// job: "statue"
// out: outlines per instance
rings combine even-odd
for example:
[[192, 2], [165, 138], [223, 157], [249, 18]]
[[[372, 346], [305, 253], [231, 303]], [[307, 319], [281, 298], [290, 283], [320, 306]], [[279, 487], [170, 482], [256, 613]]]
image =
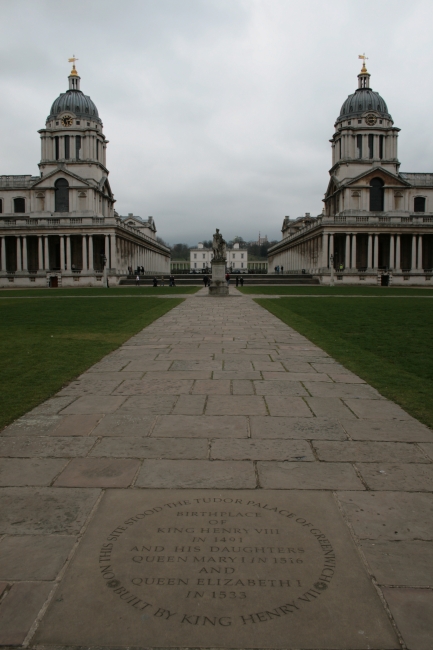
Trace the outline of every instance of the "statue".
[[219, 262], [226, 261], [226, 243], [219, 231], [217, 227], [216, 232], [213, 236], [212, 250], [213, 250], [213, 262]]

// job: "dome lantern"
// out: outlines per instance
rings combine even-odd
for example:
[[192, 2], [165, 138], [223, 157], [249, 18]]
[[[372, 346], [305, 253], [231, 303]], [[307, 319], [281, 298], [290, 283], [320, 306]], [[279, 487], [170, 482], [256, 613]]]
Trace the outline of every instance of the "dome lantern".
[[69, 90], [80, 90], [80, 77], [77, 72], [75, 66], [75, 61], [79, 60], [74, 56], [73, 54], [73, 57], [68, 59], [68, 61], [73, 63], [72, 69], [70, 74], [68, 78], [69, 80]]

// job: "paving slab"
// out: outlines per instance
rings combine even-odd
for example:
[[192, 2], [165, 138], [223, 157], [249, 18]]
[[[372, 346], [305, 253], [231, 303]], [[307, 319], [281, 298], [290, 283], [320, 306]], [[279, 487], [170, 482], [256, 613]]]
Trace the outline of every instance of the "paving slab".
[[167, 416], [159, 416], [151, 437], [188, 438], [244, 438], [248, 437], [248, 419], [244, 416], [207, 416], [206, 417], [185, 415]]
[[156, 415], [147, 415], [141, 410], [137, 409], [136, 411], [117, 411], [111, 414], [106, 414], [93, 431], [93, 436], [120, 436], [137, 437], [141, 436], [145, 437], [149, 435], [156, 420]]
[[303, 461], [314, 461], [315, 459], [310, 446], [305, 440], [292, 440], [270, 439], [254, 440], [250, 439], [246, 440], [239, 439], [235, 440], [222, 439], [212, 440], [210, 458], [212, 459], [227, 460], [280, 460]]
[[50, 485], [53, 480], [62, 470], [66, 465], [69, 460], [63, 459], [57, 459], [45, 458], [41, 459], [35, 458], [0, 458], [0, 487], [25, 486], [45, 486]]
[[406, 646], [408, 650], [431, 650], [432, 646], [433, 632], [433, 589], [384, 588], [383, 593], [393, 616], [403, 636]]
[[319, 459], [321, 461], [375, 463], [379, 462], [390, 463], [396, 462], [405, 463], [428, 463], [429, 461], [418, 447], [414, 444], [394, 442], [350, 441], [341, 442], [335, 441], [322, 441], [318, 440], [313, 442], [313, 446]]
[[4, 646], [18, 646], [23, 643], [28, 633], [38, 614], [48, 597], [52, 589], [52, 584], [44, 582], [26, 582], [14, 584], [9, 592], [0, 604], [0, 644]]
[[146, 458], [191, 459], [204, 459], [208, 457], [209, 447], [207, 439], [195, 440], [191, 438], [158, 438], [128, 437], [124, 436], [119, 438], [111, 437], [104, 438], [95, 447], [89, 456], [94, 457], [137, 458], [143, 459]]
[[0, 580], [17, 581], [45, 581], [54, 580], [63, 566], [76, 541], [76, 537], [60, 535], [27, 535], [25, 536], [7, 536], [0, 541]]
[[433, 492], [433, 464], [382, 463], [357, 463], [356, 465], [364, 480], [370, 489], [375, 490], [399, 490], [407, 492], [412, 491], [418, 492], [422, 491]]
[[140, 465], [139, 460], [128, 460], [116, 458], [78, 458], [71, 461], [63, 472], [59, 475], [54, 484], [57, 487], [92, 487], [90, 488], [99, 487], [105, 488], [120, 487], [126, 487], [131, 484], [135, 476]]
[[373, 421], [367, 420], [346, 420], [343, 417], [339, 420], [351, 439], [358, 440], [396, 441], [409, 442], [433, 442], [433, 432], [427, 427], [412, 418], [401, 421], [385, 419], [387, 420], [377, 419]]
[[202, 415], [204, 411], [207, 397], [206, 395], [180, 395], [173, 409], [173, 413], [179, 415]]
[[202, 380], [196, 381], [192, 390], [192, 394], [213, 395], [230, 395], [231, 389], [231, 384], [229, 380], [222, 380], [210, 379], [208, 380]]
[[57, 436], [87, 436], [92, 432], [103, 417], [102, 413], [95, 413], [97, 414], [83, 415], [68, 415], [62, 418], [54, 428], [49, 433], [50, 435]]
[[88, 395], [77, 398], [72, 404], [71, 404], [62, 409], [62, 414], [66, 415], [71, 414], [83, 415], [88, 414], [99, 414], [110, 413], [118, 409], [124, 402], [126, 398], [119, 396], [110, 396]]
[[[343, 419], [355, 419], [356, 417], [354, 414], [353, 409], [347, 406], [347, 400], [345, 404], [341, 399], [334, 397], [330, 397], [326, 398], [322, 397], [309, 397], [304, 399], [316, 417], [325, 417]], [[360, 400], [363, 402], [369, 402], [374, 400]], [[355, 402], [359, 400], [351, 400]]]
[[389, 492], [369, 492], [360, 493], [339, 491], [338, 498], [346, 517], [353, 528], [358, 538], [370, 540], [411, 540], [416, 539], [428, 541], [433, 541], [433, 494], [421, 493]]
[[314, 416], [306, 401], [302, 397], [278, 395], [266, 395], [266, 404], [270, 415], [277, 417], [285, 416], [294, 418], [299, 417], [308, 418]]
[[349, 398], [352, 400], [361, 400], [365, 399], [369, 400], [376, 399], [382, 399], [377, 390], [366, 384], [338, 383], [317, 382], [305, 381], [304, 385], [312, 397], [333, 398], [337, 397], [346, 399]]
[[[113, 489], [105, 497], [49, 608], [36, 633], [35, 642], [38, 646], [111, 647], [143, 647], [143, 635], [146, 647], [231, 648], [332, 648], [338, 650], [375, 648], [398, 649], [398, 640], [377, 594], [356, 552], [332, 495], [319, 492], [294, 493], [288, 502], [283, 492], [269, 491], [258, 496], [257, 491], [195, 490], [135, 490], [132, 494]], [[225, 529], [232, 531], [235, 541], [227, 542]]]
[[347, 436], [341, 424], [335, 419], [317, 417], [313, 418], [311, 412], [307, 411], [308, 417], [263, 417], [255, 416], [250, 418], [251, 434], [251, 438], [272, 438], [301, 439], [314, 440], [318, 439], [333, 440], [347, 440]]
[[392, 402], [383, 399], [379, 400], [369, 399], [344, 399], [345, 404], [355, 413], [357, 417], [364, 419], [373, 419], [408, 420], [412, 419], [402, 408]]
[[40, 436], [46, 435], [56, 427], [59, 422], [63, 419], [62, 416], [54, 415], [50, 415], [46, 416], [42, 415], [37, 415], [31, 416], [27, 415], [18, 419], [12, 424], [1, 431], [1, 436], [27, 436], [31, 435]]
[[223, 489], [230, 488], [239, 489], [256, 487], [256, 477], [252, 462], [242, 461], [179, 460], [178, 460], [144, 460], [135, 484], [137, 487], [156, 488], [218, 488]]
[[430, 587], [433, 583], [433, 543], [429, 541], [414, 540], [406, 541], [370, 541], [366, 540], [361, 543], [361, 547], [373, 574], [378, 584], [392, 586], [411, 586]]
[[206, 410], [206, 415], [231, 415], [235, 416], [244, 415], [265, 415], [267, 412], [266, 406], [262, 396], [243, 395], [243, 396], [210, 395], [207, 401]]
[[348, 463], [318, 463], [288, 462], [261, 462], [257, 463], [260, 486], [266, 489], [301, 490], [314, 490], [318, 489], [327, 490], [365, 490], [364, 486], [358, 477], [352, 465]]
[[290, 381], [299, 382], [332, 382], [331, 378], [326, 374], [322, 373], [304, 372], [275, 372], [263, 371], [263, 379], [268, 380]]
[[19, 535], [42, 535], [59, 534], [70, 535], [79, 533], [91, 511], [100, 493], [97, 489], [78, 489], [55, 488], [14, 487], [0, 489], [0, 534]]
[[167, 414], [171, 412], [178, 399], [176, 396], [170, 395], [138, 395], [125, 398], [116, 398], [123, 400], [119, 409], [117, 412], [120, 416], [121, 413], [133, 411], [135, 413], [139, 410], [143, 411], [143, 415], [153, 415]]
[[19, 458], [32, 458], [36, 457], [41, 458], [45, 457], [68, 458], [79, 456], [86, 456], [96, 441], [96, 438], [77, 438], [53, 437], [49, 436], [41, 437], [21, 437], [8, 437], [0, 438], [0, 457]]
[[259, 381], [254, 381], [255, 390], [257, 395], [264, 395], [269, 396], [273, 395], [290, 396], [307, 396], [309, 394], [303, 385], [299, 382], [293, 381], [267, 380], [268, 381], [263, 380]]

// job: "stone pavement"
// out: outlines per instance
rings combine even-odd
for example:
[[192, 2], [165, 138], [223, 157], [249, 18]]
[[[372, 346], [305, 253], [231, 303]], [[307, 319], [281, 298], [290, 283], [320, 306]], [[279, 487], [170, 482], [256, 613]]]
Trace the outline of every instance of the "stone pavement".
[[4, 430], [0, 438], [0, 643], [7, 646], [187, 648], [394, 649], [430, 650], [433, 646], [433, 439], [432, 432], [253, 301], [232, 289], [233, 298], [207, 298], [201, 290], [110, 354], [53, 397]]

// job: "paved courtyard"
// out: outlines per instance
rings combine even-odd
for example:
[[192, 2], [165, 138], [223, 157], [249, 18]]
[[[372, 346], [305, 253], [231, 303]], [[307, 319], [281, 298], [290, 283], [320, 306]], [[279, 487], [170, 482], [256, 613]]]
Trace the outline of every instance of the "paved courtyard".
[[288, 326], [233, 288], [229, 299], [208, 298], [201, 290], [125, 343], [52, 398], [5, 429], [0, 438], [0, 645], [33, 647], [272, 648], [331, 650], [391, 649], [430, 650], [433, 646], [433, 433]]

